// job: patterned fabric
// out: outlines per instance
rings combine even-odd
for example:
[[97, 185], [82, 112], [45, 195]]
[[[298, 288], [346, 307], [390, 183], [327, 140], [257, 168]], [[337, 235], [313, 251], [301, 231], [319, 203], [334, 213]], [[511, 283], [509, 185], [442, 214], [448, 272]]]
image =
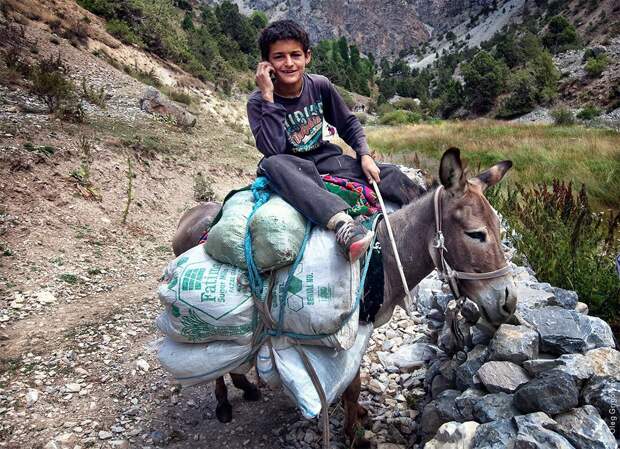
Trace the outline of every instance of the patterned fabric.
[[327, 189], [340, 197], [351, 206], [346, 212], [350, 215], [354, 217], [359, 215], [370, 216], [380, 212], [380, 205], [374, 191], [369, 187], [361, 183], [356, 182], [330, 175], [321, 175]]

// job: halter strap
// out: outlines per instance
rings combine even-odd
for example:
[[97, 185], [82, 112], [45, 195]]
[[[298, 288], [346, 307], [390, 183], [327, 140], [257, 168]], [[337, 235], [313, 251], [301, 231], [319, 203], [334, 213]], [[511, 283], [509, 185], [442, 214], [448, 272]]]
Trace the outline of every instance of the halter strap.
[[467, 280], [483, 280], [497, 278], [512, 272], [512, 268], [508, 265], [493, 271], [480, 273], [457, 271], [452, 269], [445, 258], [444, 253], [448, 251], [445, 246], [445, 239], [442, 230], [442, 213], [441, 194], [444, 189], [442, 184], [434, 191], [434, 210], [436, 231], [433, 246], [439, 254], [439, 262], [431, 250], [431, 257], [441, 277], [448, 282], [453, 294], [457, 299], [461, 297], [458, 285], [458, 279]]

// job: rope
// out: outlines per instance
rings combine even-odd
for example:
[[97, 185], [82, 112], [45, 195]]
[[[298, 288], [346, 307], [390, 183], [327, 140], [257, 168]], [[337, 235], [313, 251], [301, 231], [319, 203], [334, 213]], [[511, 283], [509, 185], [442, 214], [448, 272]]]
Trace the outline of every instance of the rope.
[[254, 206], [247, 220], [247, 227], [244, 242], [244, 250], [248, 272], [249, 285], [253, 295], [259, 298], [263, 297], [264, 281], [254, 261], [252, 247], [252, 242], [250, 224], [254, 215], [259, 208], [269, 200], [271, 193], [268, 186], [269, 182], [266, 177], [258, 177], [252, 185], [251, 190], [254, 197]]

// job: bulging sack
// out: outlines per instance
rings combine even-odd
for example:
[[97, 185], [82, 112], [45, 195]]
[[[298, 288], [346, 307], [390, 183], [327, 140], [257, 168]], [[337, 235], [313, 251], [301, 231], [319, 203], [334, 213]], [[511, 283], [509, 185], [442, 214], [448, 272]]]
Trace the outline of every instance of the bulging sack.
[[[258, 354], [264, 358], [257, 361], [258, 372], [260, 377], [270, 385], [276, 386], [280, 382], [285, 386], [284, 390], [296, 403], [303, 415], [309, 419], [318, 416], [321, 410], [321, 404], [319, 396], [305, 367], [299, 352], [286, 337], [272, 337], [271, 347], [265, 342]], [[336, 351], [331, 348], [316, 346], [303, 346], [303, 350], [315, 371], [325, 394], [329, 405], [338, 399], [356, 376], [373, 329], [372, 324], [364, 324], [359, 326], [359, 330], [353, 344], [347, 351]]]
[[169, 338], [165, 338], [158, 351], [158, 357], [163, 368], [173, 375], [176, 381], [186, 386], [193, 385], [213, 380], [227, 373], [243, 368], [242, 372], [248, 368], [243, 366], [251, 351], [251, 344], [240, 344], [230, 341], [217, 341], [200, 345], [175, 342]]
[[283, 331], [300, 335], [300, 342], [306, 344], [315, 344], [346, 350], [353, 345], [357, 333], [359, 309], [356, 305], [356, 297], [360, 282], [360, 274], [359, 261], [351, 265], [339, 251], [333, 232], [318, 227], [313, 230], [307, 243], [303, 257], [292, 276], [287, 292], [283, 292], [289, 273], [288, 267], [278, 270], [272, 294], [273, 298], [271, 312], [274, 319], [278, 319], [282, 304], [284, 304]]
[[169, 264], [164, 273], [164, 282], [159, 286], [158, 293], [165, 309], [155, 322], [160, 330], [174, 341], [190, 343], [201, 343], [219, 340], [234, 340], [240, 343], [249, 343], [255, 326], [253, 300], [248, 284], [246, 272], [236, 267], [215, 261], [205, 251], [204, 244], [190, 249]]
[[[254, 261], [259, 271], [268, 271], [291, 264], [296, 258], [300, 250], [305, 235], [305, 218], [289, 204], [273, 193], [269, 200], [256, 211], [250, 223]], [[241, 191], [230, 197], [224, 204], [221, 219], [210, 229], [206, 246], [207, 252], [216, 260], [242, 268], [247, 269], [244, 247], [248, 220], [254, 205], [253, 195], [251, 191]]]

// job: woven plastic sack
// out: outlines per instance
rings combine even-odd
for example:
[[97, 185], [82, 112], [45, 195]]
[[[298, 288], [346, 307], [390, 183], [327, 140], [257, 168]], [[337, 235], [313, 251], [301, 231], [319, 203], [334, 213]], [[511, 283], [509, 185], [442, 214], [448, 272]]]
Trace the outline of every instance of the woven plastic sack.
[[213, 380], [229, 372], [246, 372], [248, 367], [245, 362], [251, 351], [251, 344], [242, 345], [229, 341], [218, 341], [205, 344], [192, 344], [175, 342], [169, 338], [165, 338], [158, 351], [158, 357], [163, 368], [173, 376], [176, 382], [186, 386], [193, 385]]
[[[289, 204], [273, 193], [269, 200], [258, 209], [252, 218], [250, 225], [254, 260], [259, 271], [267, 271], [291, 264], [296, 258], [303, 242], [305, 231], [305, 218]], [[206, 244], [207, 253], [218, 261], [247, 269], [244, 249], [248, 218], [254, 206], [254, 200], [251, 191], [240, 191], [229, 198], [224, 205], [221, 218], [211, 229]]]
[[255, 263], [260, 271], [266, 271], [282, 267], [293, 263], [299, 253], [305, 234], [305, 218], [289, 204], [277, 195], [272, 195], [268, 202], [259, 208], [253, 217], [250, 226]]
[[205, 244], [206, 252], [217, 261], [245, 269], [247, 269], [244, 250], [244, 242], [247, 226], [248, 218], [253, 208], [254, 202], [252, 191], [240, 191], [232, 196], [224, 203], [220, 220], [209, 230], [208, 238]]
[[[296, 403], [303, 415], [309, 419], [318, 416], [321, 410], [321, 404], [319, 396], [305, 367], [298, 350], [291, 344], [291, 340], [285, 337], [272, 337], [270, 348], [267, 343], [263, 344], [259, 353], [264, 359], [257, 359], [257, 365], [259, 376], [270, 385], [277, 385], [279, 380], [285, 386], [284, 390]], [[336, 351], [330, 348], [315, 346], [303, 346], [302, 349], [306, 354], [318, 377], [329, 405], [338, 399], [356, 376], [373, 329], [372, 324], [361, 324], [353, 346], [345, 351]], [[275, 360], [275, 365], [270, 360]]]
[[[347, 261], [337, 246], [334, 233], [317, 227], [313, 230], [307, 243], [303, 257], [292, 276], [286, 296], [283, 292], [288, 275], [289, 267], [278, 270], [274, 287], [271, 313], [274, 319], [278, 319], [282, 303], [284, 304], [283, 331], [298, 334], [302, 343], [310, 345], [315, 344], [346, 350], [352, 346], [357, 336], [359, 309], [356, 305], [356, 296], [360, 281], [360, 273], [359, 262], [352, 264]], [[317, 338], [309, 339], [314, 334]]]
[[205, 252], [204, 244], [190, 249], [169, 264], [164, 273], [163, 282], [159, 285], [158, 293], [165, 309], [156, 321], [158, 327], [165, 335], [178, 342], [201, 343], [219, 340], [234, 340], [240, 343], [248, 343], [251, 339], [254, 328], [254, 312], [253, 301], [249, 287], [246, 272], [236, 267], [215, 261]]

